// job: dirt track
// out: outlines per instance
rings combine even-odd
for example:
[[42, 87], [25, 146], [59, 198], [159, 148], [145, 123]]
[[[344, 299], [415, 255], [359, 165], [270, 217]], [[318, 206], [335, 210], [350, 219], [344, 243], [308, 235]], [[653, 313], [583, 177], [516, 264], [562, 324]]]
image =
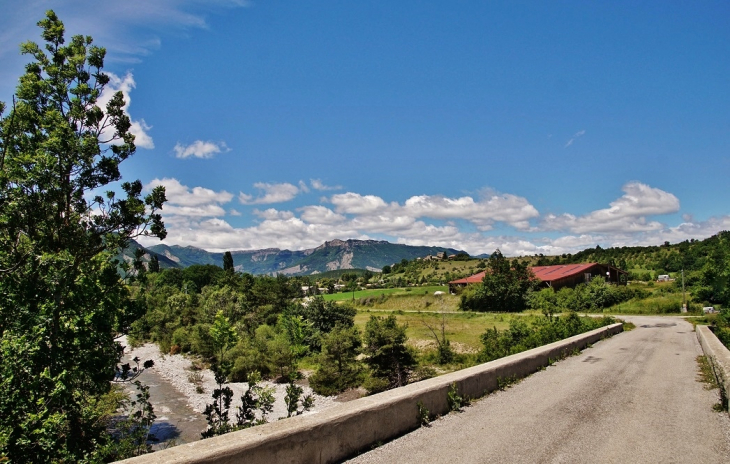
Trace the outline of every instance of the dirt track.
[[459, 413], [451, 414], [432, 423], [431, 427], [421, 429], [384, 445], [351, 461], [355, 463], [447, 463], [558, 462], [562, 463], [611, 462], [632, 463], [637, 462], [730, 463], [730, 421], [727, 414], [713, 412], [713, 405], [718, 402], [718, 390], [706, 390], [704, 384], [697, 381], [698, 366], [695, 358], [702, 353], [690, 324], [676, 317], [626, 317], [637, 325], [636, 329], [601, 342], [577, 356], [571, 357], [537, 373], [505, 391], [488, 396]]

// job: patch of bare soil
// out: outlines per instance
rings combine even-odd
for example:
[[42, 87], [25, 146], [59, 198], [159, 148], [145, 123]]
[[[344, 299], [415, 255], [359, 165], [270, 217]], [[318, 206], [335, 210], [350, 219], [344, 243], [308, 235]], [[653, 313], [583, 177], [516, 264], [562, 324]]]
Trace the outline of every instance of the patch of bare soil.
[[341, 393], [335, 397], [334, 401], [340, 403], [347, 402], [361, 398], [367, 395], [367, 390], [361, 387], [350, 389], [345, 391]]

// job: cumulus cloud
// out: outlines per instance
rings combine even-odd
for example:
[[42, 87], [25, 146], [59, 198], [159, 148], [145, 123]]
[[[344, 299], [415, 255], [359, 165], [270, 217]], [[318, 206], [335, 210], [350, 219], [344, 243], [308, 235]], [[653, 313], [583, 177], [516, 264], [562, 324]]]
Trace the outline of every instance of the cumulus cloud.
[[[357, 214], [371, 214], [386, 210], [390, 207], [382, 198], [372, 195], [361, 195], [357, 193], [348, 192], [343, 194], [337, 194], [331, 197], [330, 202], [335, 205], [335, 209], [338, 213]], [[397, 204], [390, 204], [391, 209], [397, 208]]]
[[145, 189], [150, 190], [158, 186], [164, 186], [166, 191], [167, 202], [163, 207], [162, 212], [166, 219], [171, 216], [194, 217], [217, 217], [224, 216], [226, 213], [221, 205], [230, 202], [233, 197], [231, 193], [224, 191], [217, 192], [213, 190], [201, 187], [190, 188], [180, 183], [177, 179], [171, 178], [156, 179], [146, 185]]
[[175, 154], [177, 158], [185, 159], [191, 157], [206, 159], [212, 158], [216, 154], [227, 151], [229, 150], [225, 142], [217, 142], [197, 140], [188, 145], [184, 145], [177, 143], [174, 148]]
[[495, 222], [502, 222], [519, 229], [526, 229], [530, 227], [529, 220], [539, 216], [538, 210], [524, 198], [515, 195], [491, 193], [480, 200], [475, 200], [471, 197], [449, 198], [441, 196], [430, 196], [424, 195], [411, 197], [405, 202], [404, 209], [415, 217], [428, 217], [436, 219], [464, 219], [472, 222], [482, 230], [489, 230]]
[[542, 222], [542, 228], [546, 230], [564, 230], [579, 234], [595, 232], [611, 233], [630, 232], [644, 232], [663, 229], [663, 225], [656, 221], [647, 220], [647, 216], [674, 213], [678, 211], [680, 206], [678, 198], [672, 194], [659, 189], [637, 182], [631, 182], [623, 186], [624, 195], [610, 204], [609, 208], [594, 211], [584, 216], [576, 216], [571, 214], [553, 215], [547, 215]]
[[571, 137], [566, 143], [564, 148], [567, 148], [571, 146], [574, 142], [578, 138], [583, 136], [586, 132], [585, 130], [580, 130]]
[[[177, 223], [172, 227], [168, 227], [168, 235], [164, 243], [173, 244], [190, 245], [213, 251], [277, 248], [295, 250], [313, 248], [320, 245], [325, 241], [341, 238], [360, 237], [358, 231], [344, 227], [334, 228], [328, 225], [318, 224], [309, 224], [296, 217], [267, 219], [254, 226], [238, 228], [233, 226], [221, 218], [199, 219], [191, 218], [184, 222]], [[143, 237], [140, 241], [144, 244], [160, 243]]]
[[258, 189], [262, 192], [258, 197], [240, 192], [238, 197], [240, 202], [245, 205], [266, 204], [279, 203], [289, 201], [296, 197], [300, 192], [300, 188], [290, 183], [281, 183], [275, 184], [258, 182], [254, 184], [254, 188]]
[[329, 200], [338, 213], [359, 215], [358, 219], [365, 222], [369, 220], [379, 222], [387, 221], [388, 217], [395, 222], [404, 222], [406, 217], [413, 221], [420, 218], [427, 218], [441, 220], [449, 220], [458, 219], [470, 221], [483, 231], [490, 230], [496, 222], [501, 222], [522, 230], [530, 228], [530, 220], [539, 216], [538, 210], [524, 198], [515, 195], [487, 192], [480, 200], [469, 197], [452, 198], [436, 195], [432, 196], [424, 195], [409, 197], [402, 206], [395, 202], [388, 203], [380, 197], [372, 195], [362, 195], [351, 192], [333, 195]]
[[[117, 92], [121, 91], [124, 97], [125, 103], [123, 109], [126, 115], [130, 117], [131, 123], [130, 132], [135, 135], [135, 146], [143, 148], [150, 149], [154, 149], [154, 143], [152, 138], [149, 134], [151, 127], [143, 119], [133, 120], [129, 112], [129, 107], [131, 103], [130, 93], [136, 86], [132, 73], [128, 73], [124, 76], [120, 77], [110, 72], [106, 72], [110, 79], [108, 84], [104, 88], [97, 101], [97, 106], [105, 110], [107, 104]], [[114, 135], [113, 130], [108, 130], [101, 136], [109, 141]]]
[[325, 224], [329, 225], [340, 224], [346, 221], [346, 217], [344, 215], [336, 213], [330, 209], [319, 205], [313, 205], [311, 206], [307, 206], [300, 209], [301, 213], [300, 218], [309, 224]]
[[291, 219], [295, 217], [293, 213], [289, 211], [280, 211], [273, 208], [270, 208], [262, 211], [257, 209], [252, 212], [257, 216], [263, 219], [271, 221], [276, 220], [287, 220]]
[[320, 179], [310, 179], [310, 183], [311, 185], [315, 190], [322, 191], [337, 190], [341, 190], [343, 186], [328, 186], [323, 183]]

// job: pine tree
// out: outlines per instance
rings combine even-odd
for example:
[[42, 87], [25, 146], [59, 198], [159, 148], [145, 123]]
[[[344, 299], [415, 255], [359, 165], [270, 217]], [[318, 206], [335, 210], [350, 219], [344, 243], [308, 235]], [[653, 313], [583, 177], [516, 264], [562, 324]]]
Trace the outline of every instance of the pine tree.
[[[138, 311], [118, 273], [114, 257], [135, 236], [144, 233], [163, 238], [166, 233], [158, 211], [165, 201], [164, 188], [156, 188], [143, 199], [141, 181], [117, 183], [121, 178], [119, 164], [136, 152], [122, 93], [118, 91], [102, 109], [97, 102], [110, 78], [102, 72], [105, 50], [92, 44], [91, 37], [75, 36], [65, 45], [63, 24], [51, 10], [40, 23], [46, 50], [31, 41], [23, 44], [20, 51], [32, 58], [20, 80], [10, 113], [0, 120], [0, 386], [0, 461], [4, 455], [12, 461], [48, 460], [76, 462], [89, 459], [108, 438], [95, 402], [108, 391], [121, 352], [113, 336], [137, 316]], [[106, 194], [94, 194], [107, 187]], [[120, 199], [114, 191], [125, 194]]]
[[234, 270], [234, 264], [232, 255], [230, 251], [226, 251], [224, 254], [223, 261], [223, 267], [224, 271], [231, 272], [235, 271]]

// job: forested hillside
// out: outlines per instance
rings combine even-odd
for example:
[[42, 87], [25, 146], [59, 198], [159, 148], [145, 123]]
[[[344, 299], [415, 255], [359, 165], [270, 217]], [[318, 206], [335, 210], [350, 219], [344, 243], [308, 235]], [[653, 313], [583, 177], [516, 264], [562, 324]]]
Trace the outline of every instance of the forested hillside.
[[730, 232], [725, 231], [704, 240], [697, 240], [693, 239], [674, 244], [667, 242], [659, 246], [641, 246], [631, 247], [603, 248], [599, 246], [587, 249], [577, 253], [551, 257], [541, 257], [536, 265], [543, 265], [593, 262], [610, 263], [622, 269], [630, 271], [635, 269], [655, 271], [660, 274], [665, 274], [673, 272], [699, 270], [708, 262], [708, 258], [718, 251], [727, 248], [727, 243], [730, 238]]

